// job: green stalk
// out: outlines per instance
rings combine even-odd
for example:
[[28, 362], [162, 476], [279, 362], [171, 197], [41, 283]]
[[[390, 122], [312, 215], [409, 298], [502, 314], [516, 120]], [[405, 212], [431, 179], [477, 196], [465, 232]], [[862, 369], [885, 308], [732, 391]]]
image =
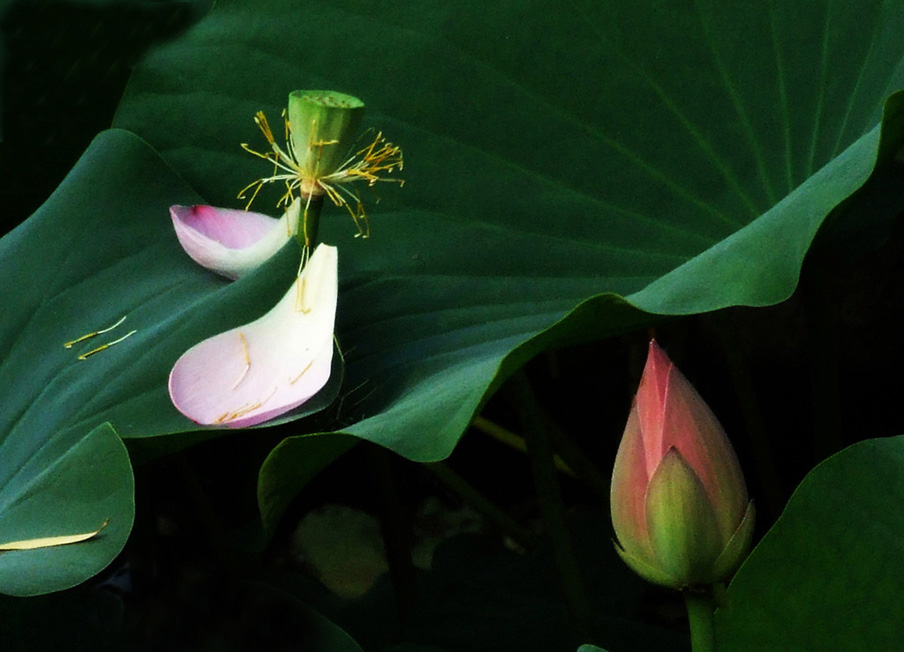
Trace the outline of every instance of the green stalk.
[[509, 383], [509, 392], [519, 416], [526, 441], [541, 513], [551, 545], [558, 577], [572, 629], [579, 640], [586, 642], [593, 640], [593, 617], [575, 554], [554, 460], [554, 456], [548, 433], [544, 427], [545, 421], [536, 401], [534, 393], [523, 369], [515, 373]]
[[715, 604], [710, 592], [701, 593], [685, 590], [684, 595], [689, 618], [692, 652], [715, 652], [714, 619]]
[[303, 197], [299, 200], [306, 204], [302, 207], [301, 224], [296, 236], [304, 251], [304, 255], [303, 259], [305, 263], [316, 245], [321, 213], [324, 201], [322, 195], [312, 195], [310, 199]]
[[390, 453], [380, 446], [373, 444], [368, 447], [371, 465], [379, 503], [381, 530], [386, 551], [390, 577], [396, 602], [400, 625], [404, 628], [407, 624], [409, 615], [419, 600], [416, 580], [416, 569], [412, 560], [412, 543], [413, 535], [410, 525], [407, 521], [392, 471]]
[[610, 479], [603, 474], [597, 466], [559, 426], [552, 420], [551, 416], [544, 412], [546, 426], [550, 436], [553, 448], [571, 471], [586, 487], [594, 493], [602, 505], [608, 505], [610, 497]]
[[[498, 442], [511, 448], [521, 453], [527, 454], [527, 445], [522, 437], [493, 422], [485, 417], [478, 415], [472, 420], [471, 427], [481, 432], [490, 436]], [[557, 456], [554, 459], [557, 470], [562, 473], [575, 477], [575, 474], [562, 459]]]
[[515, 519], [498, 507], [465, 479], [456, 473], [443, 462], [424, 463], [424, 466], [462, 499], [472, 506], [500, 530], [522, 547], [526, 549], [536, 548], [536, 537]]

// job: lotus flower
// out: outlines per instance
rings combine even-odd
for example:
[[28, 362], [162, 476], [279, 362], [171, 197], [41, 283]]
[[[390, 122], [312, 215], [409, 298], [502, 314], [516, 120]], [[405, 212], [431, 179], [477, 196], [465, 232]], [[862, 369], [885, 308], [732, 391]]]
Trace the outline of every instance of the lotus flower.
[[356, 142], [356, 133], [364, 112], [364, 103], [356, 97], [334, 91], [312, 90], [297, 90], [290, 93], [285, 118], [285, 132], [288, 137], [284, 148], [278, 145], [265, 115], [261, 110], [254, 117], [271, 151], [259, 152], [243, 142], [242, 147], [248, 152], [273, 164], [273, 175], [252, 182], [238, 194], [243, 199], [250, 190], [249, 206], [264, 185], [274, 182], [287, 189], [278, 204], [288, 205], [294, 200], [296, 191], [308, 203], [325, 195], [338, 207], [345, 207], [358, 229], [358, 236], [369, 237], [369, 222], [358, 193], [348, 187], [358, 182], [373, 186], [379, 182], [404, 184], [404, 180], [387, 178], [387, 174], [403, 169], [403, 157], [401, 149], [386, 140], [379, 131], [370, 144], [356, 151], [348, 151]]
[[[270, 148], [261, 153], [242, 143], [242, 148], [274, 165], [272, 175], [252, 182], [238, 194], [241, 199], [251, 192], [246, 210], [264, 185], [277, 182], [287, 190], [276, 205], [288, 207], [280, 220], [256, 213], [205, 206], [172, 206], [170, 211], [178, 240], [190, 257], [202, 266], [235, 280], [262, 264], [295, 235], [303, 247], [303, 261], [315, 244], [323, 195], [348, 210], [362, 237], [369, 236], [369, 223], [357, 193], [345, 186], [362, 181], [371, 186], [383, 180], [403, 184], [402, 180], [384, 178], [403, 166], [402, 151], [378, 133], [370, 144], [354, 152], [357, 131], [365, 106], [358, 98], [335, 91], [292, 91], [285, 123], [286, 147], [277, 144], [265, 115], [259, 111], [254, 117]], [[301, 405], [323, 387], [330, 377], [333, 349], [333, 332], [337, 299], [337, 255], [335, 247], [319, 245], [283, 299], [266, 315], [247, 325], [219, 334], [194, 346], [181, 356], [170, 373], [169, 388], [172, 402], [187, 417], [202, 424], [244, 427], [261, 423]]]
[[268, 420], [299, 406], [319, 391], [329, 379], [333, 352], [333, 336], [337, 299], [337, 248], [322, 244], [316, 249], [286, 294], [271, 311], [255, 321], [207, 339], [192, 347], [179, 358], [170, 374], [169, 390], [172, 403], [187, 417], [200, 424], [248, 427]]
[[623, 560], [636, 572], [651, 582], [673, 588], [712, 584], [726, 580], [737, 568], [745, 556], [751, 541], [754, 513], [737, 458], [722, 428], [704, 401], [655, 342], [651, 342], [644, 372], [615, 461], [611, 489], [611, 514], [617, 539], [616, 548]]
[[171, 206], [170, 211], [177, 237], [184, 250], [191, 258], [204, 267], [232, 279], [236, 279], [253, 270], [274, 254], [297, 233], [299, 223], [300, 201], [295, 199], [280, 219], [249, 211], [217, 208], [210, 206]]

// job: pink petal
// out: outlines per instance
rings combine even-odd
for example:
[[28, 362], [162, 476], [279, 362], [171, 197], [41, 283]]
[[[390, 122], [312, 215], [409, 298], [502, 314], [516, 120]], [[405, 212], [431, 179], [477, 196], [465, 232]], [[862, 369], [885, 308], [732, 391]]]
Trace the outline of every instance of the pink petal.
[[183, 248], [191, 258], [206, 268], [233, 279], [238, 278], [254, 269], [278, 251], [297, 230], [301, 203], [296, 200], [280, 219], [242, 210], [224, 209], [207, 206], [171, 206], [170, 211], [177, 237]]
[[217, 335], [194, 346], [180, 357], [170, 374], [169, 389], [172, 402], [187, 417], [200, 424], [245, 427], [260, 423], [298, 407], [319, 391], [329, 379], [333, 350], [333, 335], [337, 297], [337, 248], [320, 244], [286, 294], [272, 310], [254, 322]]
[[616, 536], [623, 549], [635, 556], [640, 556], [646, 559], [650, 556], [645, 511], [645, 497], [649, 476], [646, 471], [644, 445], [636, 401], [628, 418], [627, 425], [619, 446], [615, 460], [610, 491], [611, 516]]
[[748, 498], [744, 478], [733, 448], [718, 420], [699, 394], [678, 369], [673, 367], [669, 379], [668, 391], [663, 414], [663, 432], [662, 445], [666, 450], [675, 447], [700, 479], [715, 509], [725, 541], [731, 536], [747, 509]]
[[638, 412], [640, 425], [644, 443], [646, 473], [648, 478], [652, 476], [667, 450], [663, 442], [664, 412], [669, 380], [673, 364], [655, 341], [651, 339], [647, 359], [636, 397], [636, 408]]

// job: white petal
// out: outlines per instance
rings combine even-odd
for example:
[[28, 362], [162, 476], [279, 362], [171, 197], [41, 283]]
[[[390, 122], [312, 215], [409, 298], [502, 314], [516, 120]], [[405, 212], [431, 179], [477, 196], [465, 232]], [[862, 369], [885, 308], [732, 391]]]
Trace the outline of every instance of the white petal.
[[189, 418], [201, 424], [246, 427], [268, 420], [301, 405], [320, 390], [329, 379], [333, 352], [333, 336], [338, 289], [338, 259], [336, 247], [320, 244], [305, 267], [285, 295], [274, 308], [258, 320], [212, 337], [192, 347], [176, 362], [169, 379], [170, 396], [175, 406]]

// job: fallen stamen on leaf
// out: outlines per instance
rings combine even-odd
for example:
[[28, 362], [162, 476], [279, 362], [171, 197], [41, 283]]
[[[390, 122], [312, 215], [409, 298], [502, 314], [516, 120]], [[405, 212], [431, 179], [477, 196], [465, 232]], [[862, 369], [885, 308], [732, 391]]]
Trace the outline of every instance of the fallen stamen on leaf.
[[70, 349], [73, 345], [94, 337], [98, 335], [106, 333], [114, 329], [120, 325], [127, 319], [125, 315], [110, 327], [86, 334], [74, 340], [65, 343], [64, 348]]
[[0, 551], [28, 550], [60, 546], [86, 541], [98, 535], [108, 524], [111, 519], [106, 519], [102, 525], [96, 530], [91, 532], [78, 534], [46, 537], [9, 542], [0, 544]]
[[106, 349], [125, 340], [137, 332], [137, 330], [133, 330], [125, 335], [111, 342], [102, 345], [92, 350], [78, 356], [78, 360], [85, 360], [89, 357]]

